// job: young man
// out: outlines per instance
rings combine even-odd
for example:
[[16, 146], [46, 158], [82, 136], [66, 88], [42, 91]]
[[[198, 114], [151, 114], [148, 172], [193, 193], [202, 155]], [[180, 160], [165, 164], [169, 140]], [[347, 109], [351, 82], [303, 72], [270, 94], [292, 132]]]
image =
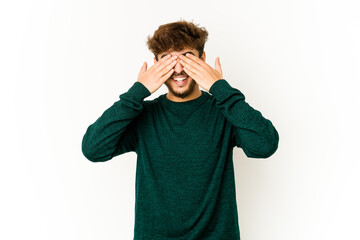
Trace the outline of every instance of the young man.
[[[244, 153], [251, 158], [268, 158], [278, 149], [279, 134], [270, 121], [246, 102], [243, 94], [237, 89], [232, 87], [223, 77], [219, 57], [215, 63], [215, 69], [206, 64], [204, 46], [208, 35], [207, 30], [187, 21], [179, 21], [159, 26], [152, 38], [148, 37], [148, 47], [154, 54], [154, 65], [148, 69], [145, 61], [141, 69], [137, 80], [128, 91], [120, 95], [118, 100], [110, 107], [92, 124], [88, 127], [82, 141], [82, 150], [85, 157], [94, 162], [103, 162], [130, 151], [137, 152], [134, 240], [164, 240], [168, 239], [195, 240], [240, 240], [233, 163], [233, 150], [235, 146], [243, 149]], [[165, 83], [169, 91], [152, 100], [143, 100], [161, 87]]]

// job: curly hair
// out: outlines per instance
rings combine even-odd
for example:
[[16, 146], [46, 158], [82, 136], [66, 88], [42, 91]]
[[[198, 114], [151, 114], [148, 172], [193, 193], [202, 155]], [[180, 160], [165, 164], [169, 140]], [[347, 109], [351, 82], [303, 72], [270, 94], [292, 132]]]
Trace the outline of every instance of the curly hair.
[[184, 20], [180, 20], [178, 21], [161, 25], [158, 28], [154, 33], [153, 37], [147, 36], [147, 45], [150, 51], [154, 54], [157, 61], [158, 61], [158, 54], [168, 51], [180, 51], [186, 48], [195, 49], [199, 52], [199, 57], [201, 57], [203, 53], [204, 47], [208, 37], [208, 33], [206, 29], [202, 27], [198, 27], [198, 25]]

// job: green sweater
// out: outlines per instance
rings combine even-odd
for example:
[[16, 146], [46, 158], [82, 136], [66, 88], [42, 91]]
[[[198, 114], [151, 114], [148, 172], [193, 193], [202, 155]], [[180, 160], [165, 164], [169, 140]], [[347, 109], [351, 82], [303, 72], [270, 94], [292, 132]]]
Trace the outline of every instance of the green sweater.
[[231, 87], [225, 79], [220, 79], [213, 84], [208, 92], [201, 90], [202, 96], [186, 102], [174, 102], [166, 98], [166, 94], [161, 95], [155, 99], [147, 101], [143, 100], [151, 94], [141, 82], [135, 82], [128, 91], [120, 95], [118, 100], [110, 107], [92, 124], [88, 127], [82, 141], [82, 152], [87, 159], [93, 162], [103, 162], [130, 151], [136, 151], [137, 157], [135, 191], [135, 215], [134, 240], [240, 240], [233, 165], [233, 150], [235, 146], [243, 149], [244, 153], [251, 158], [268, 158], [278, 149], [279, 134], [270, 121], [264, 118], [260, 112], [254, 109], [246, 102], [243, 94], [235, 88]]

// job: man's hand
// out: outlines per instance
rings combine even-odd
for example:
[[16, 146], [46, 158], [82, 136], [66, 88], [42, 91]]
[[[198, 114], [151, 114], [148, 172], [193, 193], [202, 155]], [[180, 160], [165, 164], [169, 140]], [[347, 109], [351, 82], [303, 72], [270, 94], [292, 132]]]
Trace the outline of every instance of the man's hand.
[[189, 53], [185, 55], [187, 56], [179, 55], [180, 59], [180, 63], [184, 66], [184, 71], [192, 78], [197, 82], [199, 86], [201, 86], [204, 90], [209, 91], [213, 83], [214, 83], [218, 80], [223, 79], [223, 76], [221, 67], [219, 57], [216, 58], [215, 65], [215, 69], [210, 66], [201, 59]]
[[138, 77], [137, 81], [141, 83], [148, 89], [151, 94], [153, 93], [161, 87], [166, 80], [170, 78], [173, 73], [174, 69], [173, 68], [175, 65], [177, 61], [176, 60], [177, 56], [169, 57], [172, 55], [166, 55], [147, 70], [147, 64], [145, 61], [138, 75]]

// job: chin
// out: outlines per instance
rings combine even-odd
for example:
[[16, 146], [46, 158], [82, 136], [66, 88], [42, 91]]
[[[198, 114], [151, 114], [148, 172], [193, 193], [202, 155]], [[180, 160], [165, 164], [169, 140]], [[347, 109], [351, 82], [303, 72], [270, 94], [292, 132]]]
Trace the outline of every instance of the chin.
[[[170, 92], [177, 97], [182, 98], [184, 98], [190, 95], [195, 89], [195, 87], [197, 83], [191, 78], [188, 79], [189, 83], [188, 81], [183, 87], [179, 87], [175, 84], [171, 78], [165, 82], [165, 84]], [[178, 91], [179, 90], [181, 91]]]

